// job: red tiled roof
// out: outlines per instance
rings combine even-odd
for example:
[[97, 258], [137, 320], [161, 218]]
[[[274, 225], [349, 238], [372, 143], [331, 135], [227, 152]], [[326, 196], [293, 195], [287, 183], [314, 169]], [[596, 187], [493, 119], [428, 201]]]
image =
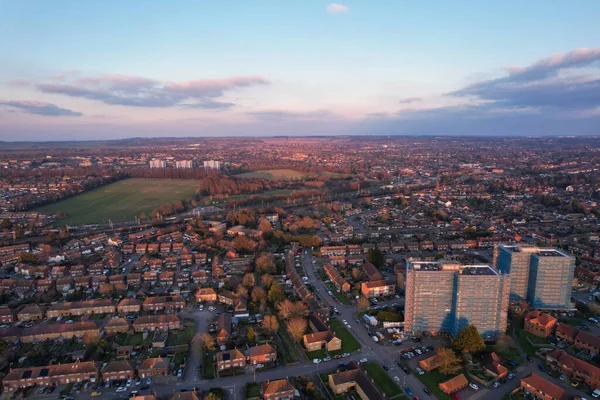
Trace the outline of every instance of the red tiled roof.
[[562, 388], [546, 380], [534, 373], [522, 379], [521, 380], [522, 384], [524, 383], [526, 387], [530, 387], [536, 391], [549, 395], [552, 399], [557, 400], [570, 400], [571, 396]]

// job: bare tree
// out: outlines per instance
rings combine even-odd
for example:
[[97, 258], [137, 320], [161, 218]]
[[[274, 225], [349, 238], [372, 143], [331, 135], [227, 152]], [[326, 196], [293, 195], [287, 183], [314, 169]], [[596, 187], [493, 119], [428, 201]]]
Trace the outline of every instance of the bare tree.
[[297, 342], [301, 341], [305, 333], [307, 326], [307, 322], [305, 318], [301, 318], [297, 317], [290, 320], [287, 324], [287, 328], [289, 332], [293, 339]]
[[361, 296], [358, 302], [358, 309], [360, 312], [368, 310], [370, 306], [369, 302], [367, 298]]
[[244, 277], [243, 276], [242, 285], [244, 286], [250, 290], [256, 285], [256, 280], [254, 274], [250, 273], [246, 273]]
[[214, 338], [210, 334], [206, 333], [199, 333], [194, 335], [192, 339], [192, 345], [197, 346], [208, 351], [216, 351], [216, 344]]
[[268, 331], [268, 332], [272, 333], [276, 332], [279, 328], [279, 323], [276, 316], [274, 315], [266, 315], [263, 320], [262, 325], [262, 327]]

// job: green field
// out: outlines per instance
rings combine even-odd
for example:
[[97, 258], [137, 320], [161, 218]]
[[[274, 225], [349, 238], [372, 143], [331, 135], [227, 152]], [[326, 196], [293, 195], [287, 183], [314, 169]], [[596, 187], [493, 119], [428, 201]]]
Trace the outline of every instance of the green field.
[[275, 169], [271, 170], [265, 170], [255, 171], [239, 174], [235, 176], [243, 178], [260, 178], [270, 180], [300, 179], [306, 176], [307, 174], [303, 172], [289, 169]]
[[108, 223], [109, 218], [112, 222], [131, 221], [142, 213], [148, 213], [158, 206], [174, 201], [192, 198], [198, 186], [198, 181], [194, 180], [159, 179], [149, 179], [133, 178], [112, 183], [55, 203], [40, 207], [35, 210], [47, 214], [53, 214], [60, 210], [68, 214], [67, 218], [57, 221], [57, 225], [75, 225], [93, 223]]

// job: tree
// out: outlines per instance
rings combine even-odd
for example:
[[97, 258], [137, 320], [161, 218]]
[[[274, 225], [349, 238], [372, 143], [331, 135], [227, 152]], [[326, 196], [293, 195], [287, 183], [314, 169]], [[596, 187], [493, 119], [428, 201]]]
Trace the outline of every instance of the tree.
[[306, 313], [307, 309], [306, 305], [300, 301], [296, 302], [293, 302], [286, 298], [284, 301], [278, 303], [277, 306], [278, 314], [282, 319], [287, 320], [298, 317], [304, 317]]
[[273, 304], [275, 304], [286, 299], [286, 297], [285, 293], [279, 284], [275, 283], [273, 283], [270, 288], [268, 293], [268, 297], [269, 301]]
[[256, 259], [255, 263], [256, 267], [256, 271], [260, 274], [269, 274], [275, 271], [275, 265], [272, 257], [268, 255], [264, 254], [262, 254]]
[[249, 289], [249, 290], [253, 288], [256, 284], [256, 280], [254, 274], [250, 273], [246, 273], [242, 281], [242, 285]]
[[13, 225], [11, 221], [9, 219], [5, 218], [4, 220], [3, 218], [1, 225], [3, 229], [11, 229]]
[[303, 337], [307, 327], [307, 322], [305, 318], [296, 317], [298, 318], [291, 319], [287, 324], [287, 328], [289, 332], [292, 337], [296, 342], [300, 342]]
[[223, 397], [218, 394], [214, 392], [210, 392], [206, 398], [205, 396], [205, 400], [223, 400]]
[[216, 344], [214, 339], [210, 334], [206, 333], [200, 333], [193, 336], [192, 343], [195, 345], [207, 351], [215, 351], [216, 349]]
[[271, 224], [267, 219], [263, 217], [260, 221], [258, 227], [259, 230], [264, 234], [269, 234], [272, 232], [272, 228]]
[[261, 277], [261, 282], [263, 286], [267, 289], [269, 289], [271, 286], [273, 282], [273, 276], [269, 274], [263, 274]]
[[252, 290], [251, 295], [252, 301], [255, 303], [259, 303], [266, 300], [267, 295], [266, 291], [262, 288], [258, 286], [255, 286]]
[[247, 332], [247, 336], [248, 340], [251, 344], [255, 343], [256, 337], [254, 330], [252, 327], [250, 327]]
[[241, 284], [236, 287], [235, 293], [234, 293], [236, 297], [241, 298], [243, 298], [241, 297], [247, 298], [248, 294], [248, 289], [244, 286]]
[[362, 312], [367, 310], [370, 308], [370, 304], [367, 298], [362, 296], [359, 299], [358, 304], [358, 308], [359, 312]]
[[474, 353], [479, 351], [486, 347], [485, 346], [484, 342], [477, 329], [474, 325], [469, 325], [460, 331], [453, 343], [453, 345], [457, 350], [469, 353]]
[[400, 322], [401, 318], [399, 314], [389, 311], [380, 311], [377, 315], [377, 320], [381, 321], [396, 322]]
[[436, 355], [438, 358], [440, 366], [440, 372], [446, 375], [452, 375], [458, 372], [461, 368], [460, 364], [461, 360], [452, 349], [445, 347], [439, 347], [436, 351]]
[[276, 316], [274, 315], [266, 315], [263, 320], [262, 325], [263, 328], [269, 332], [272, 333], [276, 332], [279, 328], [279, 323]]

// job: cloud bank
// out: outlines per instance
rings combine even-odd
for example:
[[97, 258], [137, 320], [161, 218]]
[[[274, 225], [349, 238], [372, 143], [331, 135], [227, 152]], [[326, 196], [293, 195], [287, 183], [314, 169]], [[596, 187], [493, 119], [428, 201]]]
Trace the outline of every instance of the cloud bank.
[[0, 105], [6, 106], [19, 109], [26, 113], [47, 116], [81, 116], [84, 114], [69, 109], [61, 108], [54, 104], [34, 101], [18, 101], [14, 100], [12, 101], [0, 99]]
[[270, 84], [268, 80], [259, 76], [252, 76], [234, 77], [223, 79], [210, 79], [174, 82], [170, 81], [161, 81], [142, 77], [114, 74], [97, 77], [81, 77], [65, 82], [56, 82], [40, 83], [35, 85], [36, 89], [42, 92], [99, 101], [106, 104], [139, 107], [173, 107], [178, 106], [195, 108], [218, 109], [230, 108], [234, 104], [217, 101], [228, 92], [252, 86]]

